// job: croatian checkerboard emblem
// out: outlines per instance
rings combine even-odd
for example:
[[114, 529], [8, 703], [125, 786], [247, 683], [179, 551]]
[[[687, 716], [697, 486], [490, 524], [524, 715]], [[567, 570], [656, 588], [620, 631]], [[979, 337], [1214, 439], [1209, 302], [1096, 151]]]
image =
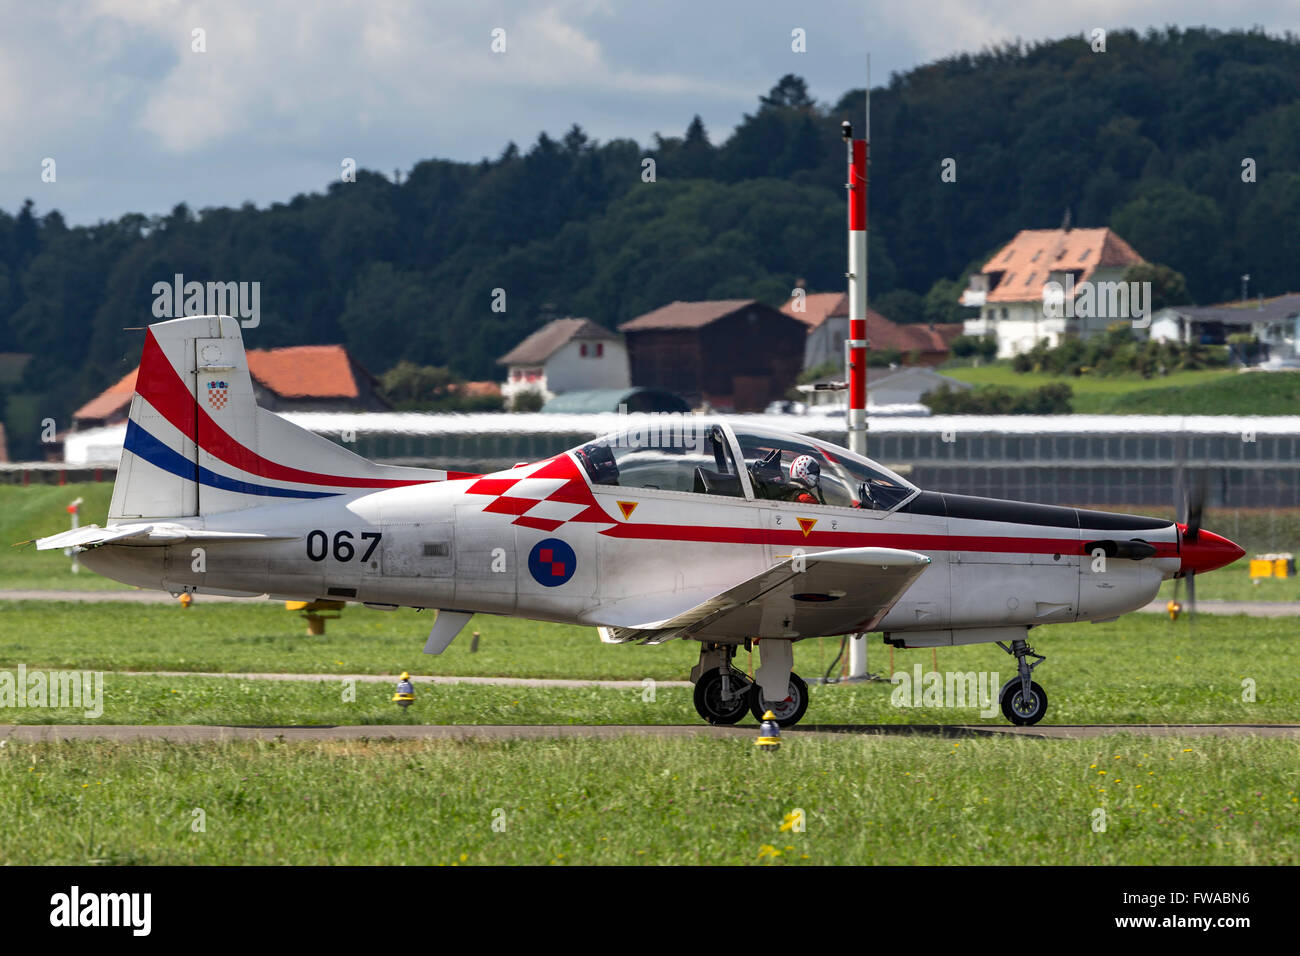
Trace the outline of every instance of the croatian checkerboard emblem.
[[562, 585], [571, 579], [576, 569], [576, 553], [564, 540], [549, 538], [536, 543], [529, 554], [528, 565], [531, 576], [544, 587], [554, 587]]
[[209, 405], [215, 409], [219, 410], [227, 404], [228, 400], [228, 383], [221, 381], [209, 381], [207, 385], [208, 401]]

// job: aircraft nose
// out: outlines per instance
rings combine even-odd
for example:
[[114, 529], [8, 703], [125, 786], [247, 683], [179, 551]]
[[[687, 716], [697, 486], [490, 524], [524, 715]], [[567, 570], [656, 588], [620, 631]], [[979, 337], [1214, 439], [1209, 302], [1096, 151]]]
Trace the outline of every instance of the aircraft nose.
[[1194, 541], [1189, 541], [1184, 537], [1187, 529], [1185, 525], [1179, 525], [1181, 541], [1180, 546], [1181, 567], [1179, 571], [1202, 573], [1223, 567], [1236, 561], [1245, 554], [1244, 549], [1228, 539], [1208, 531], [1201, 530]]

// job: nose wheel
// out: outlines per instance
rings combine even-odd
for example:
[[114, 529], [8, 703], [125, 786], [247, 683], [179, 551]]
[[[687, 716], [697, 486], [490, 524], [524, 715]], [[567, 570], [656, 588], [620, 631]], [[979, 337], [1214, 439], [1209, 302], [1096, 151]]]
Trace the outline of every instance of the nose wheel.
[[1041, 720], [1047, 709], [1047, 696], [1041, 686], [1031, 680], [1028, 695], [1020, 685], [1020, 679], [1016, 677], [1007, 682], [1003, 687], [1000, 694], [1002, 713], [1014, 725], [1032, 725]]
[[1011, 641], [1010, 646], [998, 641], [998, 646], [1017, 660], [1018, 675], [1005, 683], [1000, 692], [1000, 701], [1003, 714], [1012, 723], [1021, 727], [1038, 723], [1047, 712], [1048, 698], [1042, 687], [1031, 679], [1032, 672], [1046, 657], [1035, 653], [1023, 638]]

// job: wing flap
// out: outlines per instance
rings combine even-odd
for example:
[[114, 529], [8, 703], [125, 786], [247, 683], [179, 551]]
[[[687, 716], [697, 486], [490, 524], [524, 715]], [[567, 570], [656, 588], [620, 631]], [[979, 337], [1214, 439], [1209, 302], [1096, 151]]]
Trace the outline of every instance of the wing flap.
[[794, 556], [667, 620], [631, 626], [601, 628], [601, 639], [609, 643], [660, 643], [677, 638], [708, 637], [802, 638], [870, 630], [877, 624], [930, 563], [929, 556], [900, 549], [860, 548], [832, 550], [803, 556]]

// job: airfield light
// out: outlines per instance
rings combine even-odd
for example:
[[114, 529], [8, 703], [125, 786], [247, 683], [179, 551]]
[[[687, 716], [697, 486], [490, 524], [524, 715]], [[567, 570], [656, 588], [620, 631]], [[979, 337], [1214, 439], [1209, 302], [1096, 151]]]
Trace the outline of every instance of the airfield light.
[[396, 686], [396, 691], [390, 699], [405, 711], [414, 701], [414, 690], [409, 673], [404, 671], [400, 676], [400, 678]]
[[[76, 530], [79, 526], [79, 510], [84, 498], [78, 497], [67, 505], [66, 509], [70, 516], [71, 529]], [[79, 573], [78, 550], [76, 547], [65, 549], [65, 554], [71, 558], [71, 570], [74, 574]]]
[[774, 751], [780, 748], [780, 728], [773, 712], [769, 709], [764, 714], [759, 730], [759, 735], [755, 742], [755, 746], [764, 751]]

